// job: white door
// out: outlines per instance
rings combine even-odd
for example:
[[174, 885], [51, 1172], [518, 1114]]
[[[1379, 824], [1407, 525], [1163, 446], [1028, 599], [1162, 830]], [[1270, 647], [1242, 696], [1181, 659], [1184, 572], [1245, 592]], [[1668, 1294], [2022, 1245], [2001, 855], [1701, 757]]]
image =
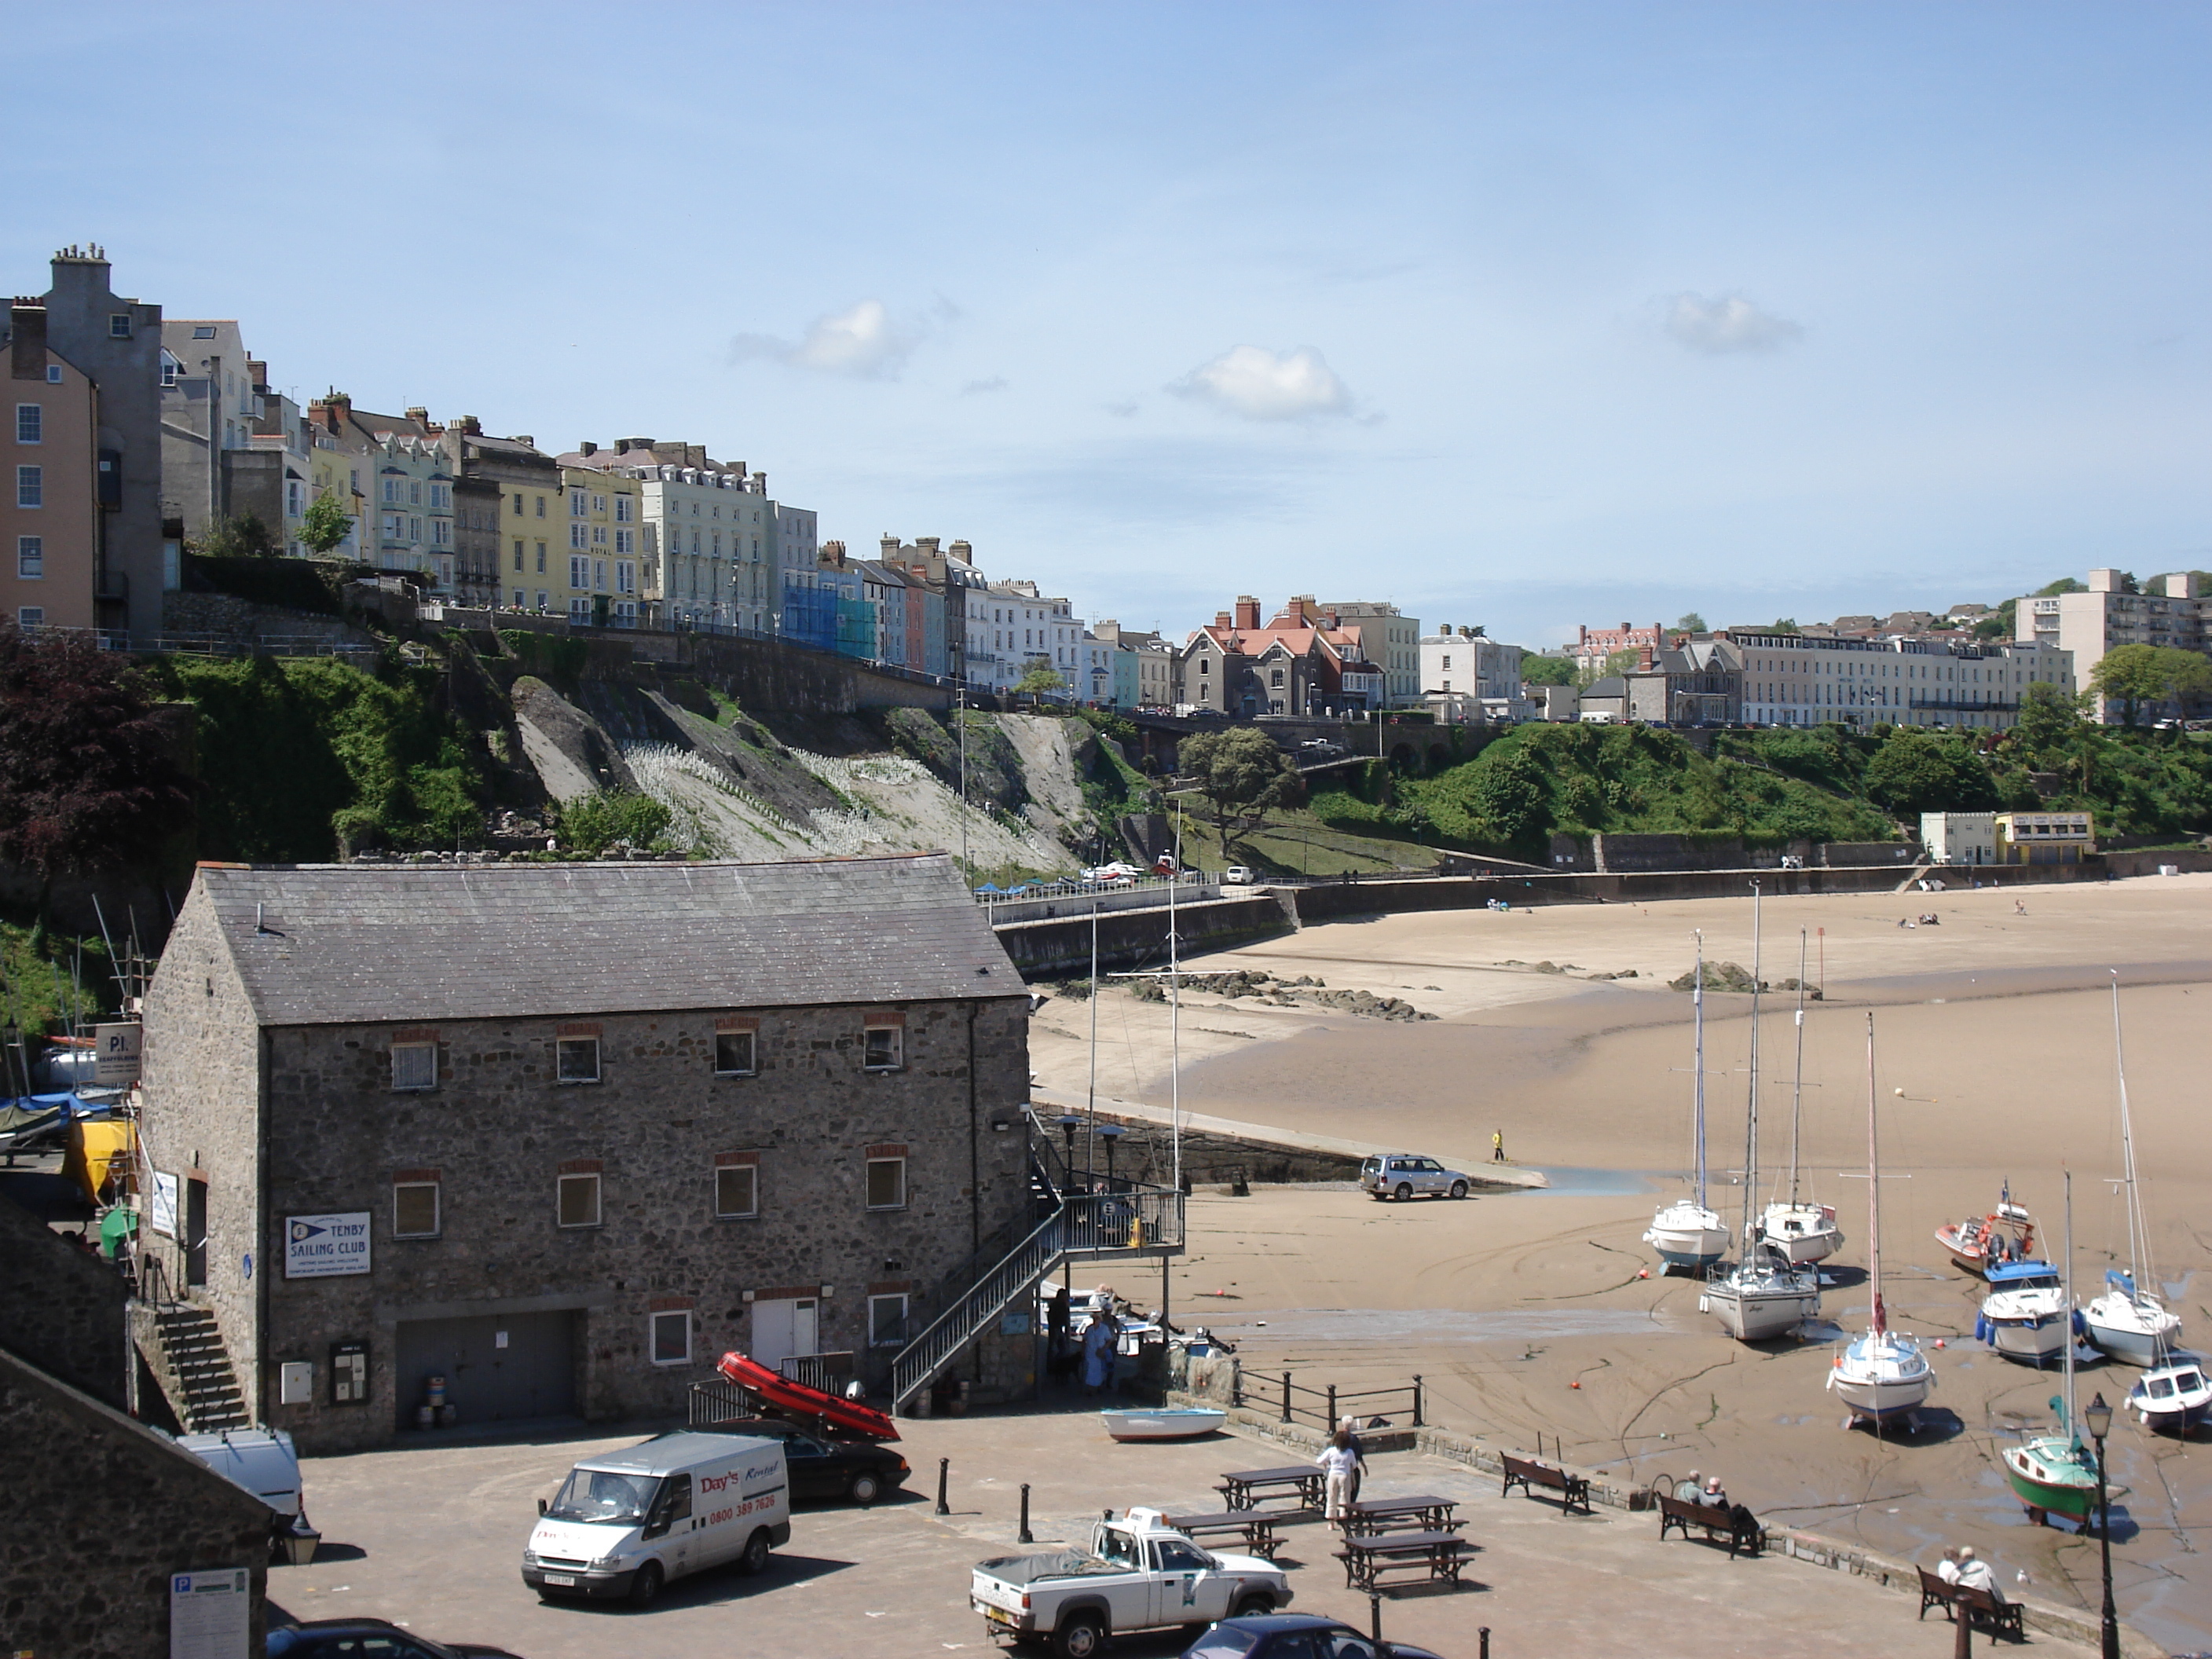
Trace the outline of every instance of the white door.
[[783, 1360], [794, 1355], [809, 1355], [817, 1352], [817, 1303], [812, 1298], [756, 1302], [753, 1310], [753, 1346], [750, 1356], [757, 1363], [771, 1370], [780, 1370]]

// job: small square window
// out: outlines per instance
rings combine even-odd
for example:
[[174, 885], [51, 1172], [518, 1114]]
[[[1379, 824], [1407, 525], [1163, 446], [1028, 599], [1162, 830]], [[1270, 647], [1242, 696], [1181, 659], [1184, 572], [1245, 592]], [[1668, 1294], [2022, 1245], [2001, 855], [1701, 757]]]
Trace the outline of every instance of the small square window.
[[597, 1037], [562, 1037], [556, 1042], [556, 1078], [561, 1083], [595, 1083], [600, 1080], [599, 1042]]
[[396, 1091], [416, 1091], [434, 1089], [437, 1083], [437, 1053], [435, 1044], [431, 1042], [394, 1043], [391, 1048], [392, 1088]]
[[902, 1158], [870, 1158], [866, 1164], [866, 1207], [872, 1210], [904, 1208], [906, 1204], [906, 1160]]
[[865, 1034], [864, 1064], [866, 1069], [872, 1071], [887, 1071], [898, 1069], [902, 1064], [902, 1030], [896, 1027], [867, 1028]]
[[720, 1218], [749, 1218], [757, 1215], [757, 1168], [755, 1164], [719, 1167], [715, 1171], [714, 1213]]
[[110, 319], [110, 335], [112, 338], [127, 339], [132, 337], [132, 321], [129, 313], [112, 313]]
[[26, 630], [39, 629], [44, 625], [44, 608], [40, 606], [27, 606], [18, 609], [18, 627]]
[[558, 1225], [563, 1228], [592, 1228], [601, 1224], [601, 1177], [598, 1173], [562, 1175], [558, 1177]]
[[51, 384], [62, 384], [64, 380], [63, 370], [59, 365], [48, 365], [46, 371], [46, 380]]
[[871, 1346], [903, 1346], [908, 1340], [908, 1297], [905, 1293], [871, 1295], [868, 1304]]
[[659, 1365], [689, 1364], [691, 1358], [691, 1316], [688, 1310], [657, 1311], [650, 1315], [650, 1341], [652, 1363]]
[[726, 1031], [715, 1034], [715, 1074], [726, 1076], [750, 1076], [757, 1073], [757, 1033], [750, 1031]]
[[396, 1182], [393, 1188], [393, 1233], [396, 1237], [427, 1237], [437, 1236], [441, 1230], [441, 1184], [434, 1182]]

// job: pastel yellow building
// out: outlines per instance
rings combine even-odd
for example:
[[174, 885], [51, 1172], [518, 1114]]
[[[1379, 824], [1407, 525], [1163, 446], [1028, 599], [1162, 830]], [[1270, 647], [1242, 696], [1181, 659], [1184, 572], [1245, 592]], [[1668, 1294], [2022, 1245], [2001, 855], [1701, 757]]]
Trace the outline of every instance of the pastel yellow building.
[[554, 552], [553, 611], [565, 611], [573, 623], [618, 627], [637, 627], [644, 592], [641, 574], [641, 532], [643, 521], [641, 485], [638, 480], [578, 465], [562, 465], [562, 501], [558, 511], [564, 534]]

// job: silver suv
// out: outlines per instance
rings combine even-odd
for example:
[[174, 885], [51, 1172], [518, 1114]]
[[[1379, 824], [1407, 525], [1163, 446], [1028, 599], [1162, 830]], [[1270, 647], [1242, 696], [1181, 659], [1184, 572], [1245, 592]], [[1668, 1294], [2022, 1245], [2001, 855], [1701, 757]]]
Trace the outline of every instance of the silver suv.
[[1464, 1199], [1468, 1195], [1470, 1182], [1466, 1175], [1445, 1168], [1433, 1158], [1406, 1154], [1393, 1154], [1365, 1159], [1361, 1167], [1358, 1183], [1375, 1199], [1409, 1200], [1418, 1194]]

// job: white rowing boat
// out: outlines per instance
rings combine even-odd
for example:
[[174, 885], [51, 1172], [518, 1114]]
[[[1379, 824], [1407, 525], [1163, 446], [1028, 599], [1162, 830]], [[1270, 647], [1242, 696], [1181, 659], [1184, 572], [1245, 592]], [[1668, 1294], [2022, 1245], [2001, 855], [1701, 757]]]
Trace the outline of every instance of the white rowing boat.
[[1225, 1421], [1226, 1413], [1218, 1408], [1189, 1408], [1124, 1409], [1103, 1411], [1099, 1413], [1111, 1438], [1120, 1442], [1176, 1440], [1192, 1438], [1218, 1431]]

